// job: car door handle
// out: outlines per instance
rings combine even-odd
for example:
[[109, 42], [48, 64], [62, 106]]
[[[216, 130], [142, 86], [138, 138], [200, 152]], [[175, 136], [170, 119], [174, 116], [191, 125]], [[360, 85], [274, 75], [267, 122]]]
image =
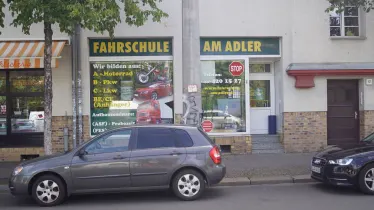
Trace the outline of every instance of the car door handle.
[[124, 159], [124, 157], [120, 155], [116, 156], [112, 159], [117, 160]]
[[173, 156], [181, 155], [183, 153], [180, 152], [174, 151], [169, 154]]

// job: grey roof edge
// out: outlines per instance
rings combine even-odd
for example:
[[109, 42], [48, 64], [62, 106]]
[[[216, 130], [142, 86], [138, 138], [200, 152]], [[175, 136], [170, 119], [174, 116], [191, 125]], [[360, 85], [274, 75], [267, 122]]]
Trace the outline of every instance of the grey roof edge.
[[347, 70], [366, 69], [373, 69], [374, 71], [374, 62], [348, 62], [344, 63], [292, 63], [288, 66], [286, 70], [335, 70]]

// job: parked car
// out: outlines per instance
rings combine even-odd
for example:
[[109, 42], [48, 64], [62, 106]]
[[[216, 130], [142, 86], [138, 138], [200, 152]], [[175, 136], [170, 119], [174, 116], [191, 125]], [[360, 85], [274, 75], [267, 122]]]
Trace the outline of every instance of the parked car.
[[161, 123], [161, 113], [159, 101], [155, 100], [148, 100], [138, 105], [138, 109], [137, 107], [137, 116], [136, 120], [137, 124], [157, 124]]
[[311, 177], [316, 180], [333, 185], [346, 186], [352, 186], [356, 187], [365, 193], [374, 195], [374, 132], [356, 144], [358, 145], [346, 147], [330, 146], [324, 150], [316, 154], [311, 161], [311, 171], [312, 169]]
[[156, 100], [163, 97], [167, 96], [171, 96], [173, 92], [172, 91], [172, 87], [170, 83], [162, 82], [157, 82], [145, 88], [140, 88], [136, 89], [134, 94], [134, 98], [139, 99], [146, 100], [151, 99]]
[[226, 113], [220, 110], [204, 110], [203, 113], [203, 120], [210, 120], [215, 126], [215, 128], [225, 129], [227, 128], [231, 129], [235, 129], [239, 130], [243, 125], [241, 118], [236, 117], [228, 113]]
[[167, 189], [171, 188], [175, 195], [182, 200], [194, 200], [201, 197], [206, 187], [219, 183], [225, 175], [227, 169], [221, 159], [221, 153], [219, 147], [213, 143], [200, 127], [169, 125], [153, 125], [141, 126], [137, 125], [111, 130], [94, 137], [89, 141], [67, 153], [41, 157], [20, 163], [14, 170], [9, 181], [9, 188], [11, 193], [16, 196], [21, 195], [30, 195], [41, 206], [52, 206], [60, 204], [72, 194], [89, 193], [97, 193]]

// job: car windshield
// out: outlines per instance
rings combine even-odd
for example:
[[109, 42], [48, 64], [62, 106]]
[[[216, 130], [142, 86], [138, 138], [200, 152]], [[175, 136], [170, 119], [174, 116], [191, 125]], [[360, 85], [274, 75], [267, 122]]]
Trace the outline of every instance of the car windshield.
[[374, 133], [372, 133], [366, 137], [362, 140], [363, 142], [372, 143], [374, 142]]

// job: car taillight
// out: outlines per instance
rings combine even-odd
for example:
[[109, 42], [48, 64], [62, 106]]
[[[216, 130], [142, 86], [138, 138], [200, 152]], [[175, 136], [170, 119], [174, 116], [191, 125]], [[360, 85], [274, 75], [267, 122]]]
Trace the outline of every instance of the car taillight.
[[210, 151], [209, 154], [211, 158], [215, 164], [220, 164], [221, 162], [221, 156], [218, 146], [214, 146]]

